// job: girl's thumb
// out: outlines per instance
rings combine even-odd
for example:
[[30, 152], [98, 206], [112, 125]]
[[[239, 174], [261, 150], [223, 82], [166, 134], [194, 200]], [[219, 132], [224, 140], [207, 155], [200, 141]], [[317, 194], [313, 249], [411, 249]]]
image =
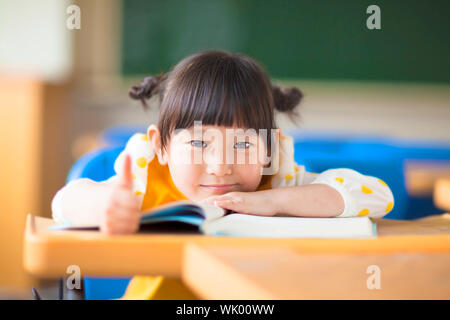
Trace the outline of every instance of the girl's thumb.
[[131, 158], [129, 154], [126, 154], [124, 160], [122, 170], [119, 177], [119, 186], [123, 188], [131, 189], [132, 187], [132, 181], [131, 162]]

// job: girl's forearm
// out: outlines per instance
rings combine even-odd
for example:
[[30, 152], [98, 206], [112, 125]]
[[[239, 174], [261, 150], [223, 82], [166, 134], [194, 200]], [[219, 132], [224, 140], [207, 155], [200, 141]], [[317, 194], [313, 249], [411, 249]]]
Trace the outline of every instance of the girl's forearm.
[[77, 181], [64, 187], [60, 194], [55, 196], [60, 198], [54, 200], [56, 204], [55, 209], [59, 212], [53, 212], [55, 221], [57, 217], [61, 217], [72, 224], [99, 224], [99, 215], [108, 195], [108, 189], [105, 185], [89, 180], [84, 180]]
[[278, 188], [262, 191], [267, 193], [266, 197], [273, 207], [276, 214], [286, 214], [294, 216], [311, 217], [334, 217], [340, 215], [344, 210], [345, 205], [342, 196], [333, 188], [324, 184], [308, 184], [308, 185], [289, 187]]

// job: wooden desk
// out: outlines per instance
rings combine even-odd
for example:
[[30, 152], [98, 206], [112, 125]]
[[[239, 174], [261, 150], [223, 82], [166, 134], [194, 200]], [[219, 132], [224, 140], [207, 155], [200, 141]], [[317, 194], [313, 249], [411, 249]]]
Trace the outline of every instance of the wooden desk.
[[[191, 243], [186, 246], [182, 280], [195, 295], [203, 299], [450, 299], [450, 253], [410, 253], [357, 255], [353, 254], [306, 254], [297, 248], [267, 248], [247, 245], [238, 247], [230, 246], [200, 245]], [[368, 267], [379, 269], [379, 290], [374, 279], [374, 271]]]
[[432, 196], [434, 186], [437, 180], [444, 178], [446, 179], [450, 179], [450, 161], [417, 160], [407, 160], [404, 165], [405, 175], [405, 182], [408, 193], [410, 196], [427, 197]]
[[436, 206], [445, 210], [449, 210], [450, 212], [450, 178], [446, 179], [440, 179], [436, 181], [433, 195], [433, 199]]
[[258, 247], [295, 248], [306, 254], [330, 253], [335, 254], [379, 254], [405, 252], [420, 253], [435, 253], [450, 252], [450, 214], [446, 214], [413, 221], [402, 221], [383, 219], [375, 219], [379, 236], [375, 239], [320, 239], [296, 238], [282, 239], [260, 238], [215, 237], [192, 234], [139, 234], [120, 236], [106, 236], [96, 231], [47, 231], [48, 227], [54, 224], [53, 220], [29, 215], [27, 218], [24, 243], [24, 266], [27, 271], [37, 276], [49, 278], [65, 276], [68, 265], [76, 265], [80, 267], [82, 275], [122, 276], [137, 275], [160, 275], [178, 278], [182, 275], [183, 250], [187, 243], [206, 244], [237, 247], [244, 245], [253, 245]]

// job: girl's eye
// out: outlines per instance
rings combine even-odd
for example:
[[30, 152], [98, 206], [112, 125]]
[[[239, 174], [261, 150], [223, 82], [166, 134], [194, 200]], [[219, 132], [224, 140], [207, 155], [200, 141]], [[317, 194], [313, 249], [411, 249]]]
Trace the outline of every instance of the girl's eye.
[[248, 149], [252, 143], [248, 142], [239, 142], [235, 144], [235, 148], [240, 149]]
[[197, 147], [206, 147], [206, 143], [204, 141], [198, 140], [191, 140], [190, 143], [192, 146]]

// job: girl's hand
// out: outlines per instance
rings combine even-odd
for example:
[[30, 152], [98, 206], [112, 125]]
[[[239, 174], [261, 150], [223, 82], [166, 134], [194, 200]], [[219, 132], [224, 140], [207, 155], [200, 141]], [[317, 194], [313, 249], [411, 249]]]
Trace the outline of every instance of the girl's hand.
[[112, 185], [106, 187], [110, 189], [107, 193], [108, 195], [105, 208], [100, 213], [100, 231], [109, 234], [128, 234], [136, 232], [139, 227], [139, 223], [141, 215], [139, 200], [132, 194], [132, 184], [131, 159], [129, 155], [126, 155], [124, 161], [123, 170], [118, 176], [118, 180]]
[[264, 191], [257, 191], [255, 192], [230, 192], [223, 195], [209, 197], [201, 201], [207, 203], [212, 204], [218, 206], [222, 208], [231, 210], [235, 212], [249, 214], [267, 216], [272, 216], [276, 214], [276, 209], [271, 201], [272, 200], [265, 195]]

